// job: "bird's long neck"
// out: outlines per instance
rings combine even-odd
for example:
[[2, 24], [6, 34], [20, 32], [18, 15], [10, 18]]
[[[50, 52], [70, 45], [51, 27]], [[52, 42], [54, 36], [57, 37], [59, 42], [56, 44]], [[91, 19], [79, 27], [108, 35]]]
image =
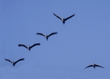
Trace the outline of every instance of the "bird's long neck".
[[48, 37], [46, 37], [46, 38], [48, 42]]
[[63, 17], [62, 20], [63, 24], [65, 24], [65, 19]]
[[95, 64], [93, 62], [93, 66], [95, 70]]
[[95, 65], [94, 68], [95, 70]]
[[15, 66], [15, 62], [13, 61], [12, 65], [13, 63], [13, 66]]
[[63, 21], [63, 24], [65, 24], [65, 21]]

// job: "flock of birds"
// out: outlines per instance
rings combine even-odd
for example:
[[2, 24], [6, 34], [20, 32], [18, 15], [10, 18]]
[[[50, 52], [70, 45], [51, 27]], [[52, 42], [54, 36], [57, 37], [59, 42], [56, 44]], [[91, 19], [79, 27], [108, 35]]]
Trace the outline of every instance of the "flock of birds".
[[[29, 51], [34, 47], [40, 45], [40, 43], [36, 43], [30, 46], [27, 46], [23, 44], [18, 44], [19, 47], [24, 47], [28, 49]], [[65, 20], [66, 21], [72, 17], [76, 15], [74, 14], [66, 18], [62, 18], [54, 13], [52, 14], [54, 15], [61, 20], [63, 24], [65, 24]], [[57, 34], [57, 32], [53, 32], [48, 35], [46, 35], [42, 33], [35, 33], [38, 35], [44, 36], [46, 39], [47, 41], [49, 37], [53, 35]], [[19, 61], [23, 61], [24, 59], [25, 58], [20, 58], [22, 59], [19, 59], [16, 61], [15, 62], [8, 59], [4, 59], [7, 61], [8, 61], [13, 64], [14, 67], [15, 65], [15, 64], [19, 62]], [[85, 68], [85, 69], [89, 67], [94, 67], [92, 68], [98, 67], [105, 68], [101, 66], [93, 63], [94, 64], [89, 65], [86, 67]]]

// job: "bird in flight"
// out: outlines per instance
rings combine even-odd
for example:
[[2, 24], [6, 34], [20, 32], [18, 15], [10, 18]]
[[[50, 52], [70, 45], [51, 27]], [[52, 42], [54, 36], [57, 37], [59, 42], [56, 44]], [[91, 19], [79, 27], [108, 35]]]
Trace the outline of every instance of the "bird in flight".
[[22, 47], [20, 46], [27, 48], [30, 52], [31, 48], [33, 48], [35, 46], [40, 45], [40, 43], [36, 43], [31, 46], [27, 46], [23, 44], [18, 44], [19, 47]]
[[52, 32], [52, 33], [48, 35], [44, 35], [43, 33], [35, 33], [38, 35], [42, 35], [43, 36], [48, 40], [49, 37], [55, 34], [57, 34], [57, 32]]
[[54, 15], [61, 20], [64, 25], [66, 23], [64, 22], [74, 16], [76, 15], [74, 14], [66, 18], [62, 18], [57, 15], [54, 13], [52, 14]]
[[93, 68], [98, 67], [105, 68], [101, 66], [93, 63], [93, 64], [87, 66], [85, 69], [89, 67], [95, 67]]
[[19, 62], [20, 61], [24, 60], [24, 58], [22, 58], [16, 61], [15, 62], [8, 59], [4, 59], [7, 61], [11, 62], [13, 65], [14, 67], [15, 65], [15, 64]]

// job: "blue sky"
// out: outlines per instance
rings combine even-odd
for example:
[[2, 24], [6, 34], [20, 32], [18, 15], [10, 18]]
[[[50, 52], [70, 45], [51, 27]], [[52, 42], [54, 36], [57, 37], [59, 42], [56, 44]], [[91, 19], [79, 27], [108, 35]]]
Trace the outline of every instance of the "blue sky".
[[[0, 79], [109, 79], [110, 77], [110, 61], [109, 63], [110, 57], [110, 35], [110, 1], [108, 0], [54, 0], [21, 0], [1, 0], [0, 3], [0, 38], [0, 64]], [[30, 51], [22, 47], [18, 47], [18, 43], [19, 44], [31, 45], [35, 43], [41, 43], [41, 45], [35, 47]], [[68, 20], [67, 20], [65, 24], [63, 25], [61, 21], [52, 14], [54, 13], [65, 18], [73, 14], [75, 14], [75, 16]], [[56, 35], [51, 36], [48, 41], [42, 36], [36, 35], [38, 32], [46, 34], [49, 34], [53, 32], [58, 32], [58, 34]], [[15, 61], [19, 59], [20, 58], [25, 58], [25, 60], [18, 63], [17, 63], [15, 67], [12, 66], [12, 64], [4, 60], [6, 58]], [[91, 64], [95, 63], [100, 65], [104, 67], [104, 69], [100, 68], [95, 68], [97, 69], [92, 68], [84, 69], [86, 66]]]

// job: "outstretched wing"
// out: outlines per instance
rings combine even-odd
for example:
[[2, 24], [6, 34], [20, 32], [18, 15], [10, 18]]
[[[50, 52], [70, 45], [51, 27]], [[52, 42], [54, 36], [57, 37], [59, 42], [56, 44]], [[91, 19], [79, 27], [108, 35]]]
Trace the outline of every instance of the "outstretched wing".
[[30, 48], [30, 49], [35, 46], [40, 45], [40, 43], [37, 43], [33, 44]]
[[52, 14], [54, 15], [61, 20], [63, 19], [54, 13]]
[[58, 33], [56, 32], [54, 32], [50, 34], [47, 36], [49, 37], [53, 35]]
[[7, 59], [4, 60], [11, 62], [13, 65], [13, 62], [11, 60]]
[[99, 65], [95, 64], [95, 66], [103, 68], [105, 68]]
[[41, 35], [45, 37], [46, 36], [42, 33], [36, 33], [37, 35]]
[[24, 60], [24, 58], [22, 58], [20, 59], [15, 62], [14, 61], [14, 65], [20, 61]]
[[74, 14], [70, 16], [66, 18], [65, 17], [65, 21], [69, 19], [74, 16], [76, 15]]
[[18, 44], [19, 47], [24, 46], [22, 47], [28, 48], [26, 45], [22, 44]]
[[88, 65], [85, 69], [89, 67], [93, 67], [93, 65]]

